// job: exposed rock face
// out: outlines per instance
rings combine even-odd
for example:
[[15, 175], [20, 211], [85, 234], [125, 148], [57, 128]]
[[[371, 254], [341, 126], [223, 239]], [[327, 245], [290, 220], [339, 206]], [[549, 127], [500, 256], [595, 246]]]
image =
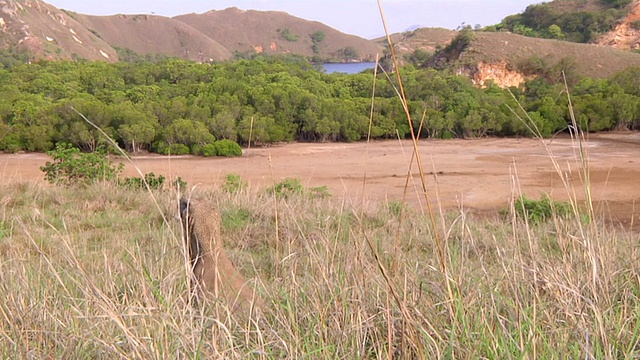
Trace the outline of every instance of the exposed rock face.
[[488, 82], [492, 82], [498, 86], [504, 88], [512, 87], [517, 87], [524, 83], [527, 79], [524, 75], [519, 72], [514, 70], [510, 70], [506, 61], [502, 61], [498, 62], [492, 63], [481, 62], [472, 68], [464, 68], [457, 71], [457, 75], [465, 75], [471, 78], [472, 82], [477, 86], [484, 87], [488, 86]]
[[626, 19], [621, 22], [610, 32], [600, 38], [597, 43], [599, 45], [612, 47], [624, 50], [640, 50], [640, 0], [637, 0], [630, 5], [631, 9]]

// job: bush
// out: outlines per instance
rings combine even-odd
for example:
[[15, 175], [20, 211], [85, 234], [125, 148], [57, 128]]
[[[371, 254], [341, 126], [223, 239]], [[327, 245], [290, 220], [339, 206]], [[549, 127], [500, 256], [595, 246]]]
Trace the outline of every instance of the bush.
[[53, 162], [46, 162], [45, 166], [41, 166], [39, 169], [45, 173], [45, 178], [48, 182], [53, 184], [70, 186], [75, 185], [87, 185], [99, 181], [116, 181], [124, 168], [123, 164], [114, 165], [108, 157], [104, 148], [100, 147], [96, 152], [90, 153], [81, 153], [79, 149], [65, 143], [58, 143], [55, 149], [46, 153], [53, 158]]
[[516, 201], [514, 205], [517, 218], [525, 219], [532, 224], [536, 224], [544, 222], [552, 218], [554, 215], [560, 217], [565, 218], [572, 214], [572, 209], [570, 204], [566, 202], [562, 202], [552, 201], [548, 195], [545, 195], [539, 200], [528, 199], [525, 195], [521, 195]]
[[299, 36], [295, 35], [290, 29], [286, 28], [279, 30], [278, 31], [281, 37], [285, 40], [292, 42], [296, 42], [299, 38]]
[[216, 146], [213, 144], [206, 144], [208, 145], [204, 145], [200, 150], [199, 154], [206, 157], [216, 156], [218, 155], [218, 151]]
[[214, 143], [216, 150], [216, 156], [223, 156], [228, 157], [241, 156], [242, 154], [242, 149], [239, 144], [232, 140], [226, 139], [222, 139], [224, 140], [219, 140]]
[[121, 184], [123, 186], [135, 190], [142, 190], [146, 189], [145, 180], [151, 189], [159, 190], [163, 188], [165, 181], [165, 177], [162, 175], [157, 176], [152, 172], [144, 175], [144, 180], [140, 177], [129, 178], [125, 178]]
[[246, 182], [242, 180], [240, 175], [236, 174], [227, 174], [225, 177], [225, 183], [223, 186], [223, 191], [230, 193], [236, 193], [246, 188], [247, 184]]
[[267, 193], [275, 193], [276, 196], [279, 197], [287, 198], [292, 195], [299, 195], [304, 192], [304, 188], [299, 179], [295, 178], [287, 178], [282, 181], [267, 189]]
[[156, 150], [158, 154], [167, 155], [187, 155], [191, 154], [191, 149], [187, 145], [183, 144], [169, 144], [163, 143], [161, 144], [156, 144]]
[[327, 198], [331, 196], [330, 192], [327, 186], [325, 184], [324, 186], [312, 187], [308, 190], [310, 197], [315, 198]]
[[267, 193], [271, 194], [275, 193], [276, 197], [287, 198], [291, 196], [301, 195], [305, 195], [311, 198], [326, 198], [331, 196], [327, 186], [312, 187], [307, 189], [303, 186], [300, 180], [296, 178], [286, 178], [286, 179], [278, 183], [271, 187], [267, 188]]

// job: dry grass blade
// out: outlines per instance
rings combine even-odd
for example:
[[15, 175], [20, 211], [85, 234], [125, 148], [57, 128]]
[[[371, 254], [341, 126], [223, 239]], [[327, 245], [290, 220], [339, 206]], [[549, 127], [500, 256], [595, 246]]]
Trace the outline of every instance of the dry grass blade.
[[[423, 193], [427, 207], [430, 220], [434, 230], [434, 236], [438, 251], [438, 256], [443, 276], [447, 279], [451, 278], [449, 271], [447, 249], [440, 234], [437, 230], [438, 228], [434, 210], [432, 207], [428, 189], [426, 182], [426, 175], [420, 153], [417, 134], [414, 128], [411, 114], [403, 86], [401, 73], [400, 69], [388, 28], [381, 1], [378, 0], [378, 4], [383, 23], [385, 30], [387, 41], [390, 51], [400, 91], [400, 100], [404, 109], [410, 131], [416, 163], [418, 167]], [[447, 280], [447, 290], [450, 299], [449, 312], [452, 319], [454, 318], [453, 303], [455, 299], [453, 292], [452, 286]]]

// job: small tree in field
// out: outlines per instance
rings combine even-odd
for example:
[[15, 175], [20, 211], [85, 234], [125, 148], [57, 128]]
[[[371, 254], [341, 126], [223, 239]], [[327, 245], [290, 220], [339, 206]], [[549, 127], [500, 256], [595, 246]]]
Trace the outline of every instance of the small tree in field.
[[108, 157], [104, 148], [98, 148], [94, 153], [81, 153], [80, 150], [67, 143], [58, 143], [55, 149], [48, 152], [48, 155], [53, 158], [53, 162], [48, 162], [39, 169], [45, 173], [45, 179], [52, 184], [69, 186], [78, 185], [86, 185], [100, 181], [113, 181], [117, 180], [124, 167], [123, 164], [114, 165]]

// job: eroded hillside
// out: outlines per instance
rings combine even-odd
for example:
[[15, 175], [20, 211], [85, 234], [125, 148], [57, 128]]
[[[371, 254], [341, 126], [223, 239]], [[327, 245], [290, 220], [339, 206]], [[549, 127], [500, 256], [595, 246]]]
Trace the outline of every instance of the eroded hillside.
[[626, 18], [624, 19], [610, 32], [601, 37], [597, 42], [599, 45], [611, 47], [624, 50], [640, 50], [640, 0], [636, 0], [630, 7], [630, 11]]
[[65, 12], [58, 9], [41, 1], [27, 0], [22, 1], [8, 0], [0, 0], [0, 48], [16, 47], [17, 51], [29, 53], [32, 58], [57, 59], [69, 59], [77, 57], [92, 60], [100, 60], [113, 61], [117, 60], [116, 51], [106, 42], [93, 34]]

